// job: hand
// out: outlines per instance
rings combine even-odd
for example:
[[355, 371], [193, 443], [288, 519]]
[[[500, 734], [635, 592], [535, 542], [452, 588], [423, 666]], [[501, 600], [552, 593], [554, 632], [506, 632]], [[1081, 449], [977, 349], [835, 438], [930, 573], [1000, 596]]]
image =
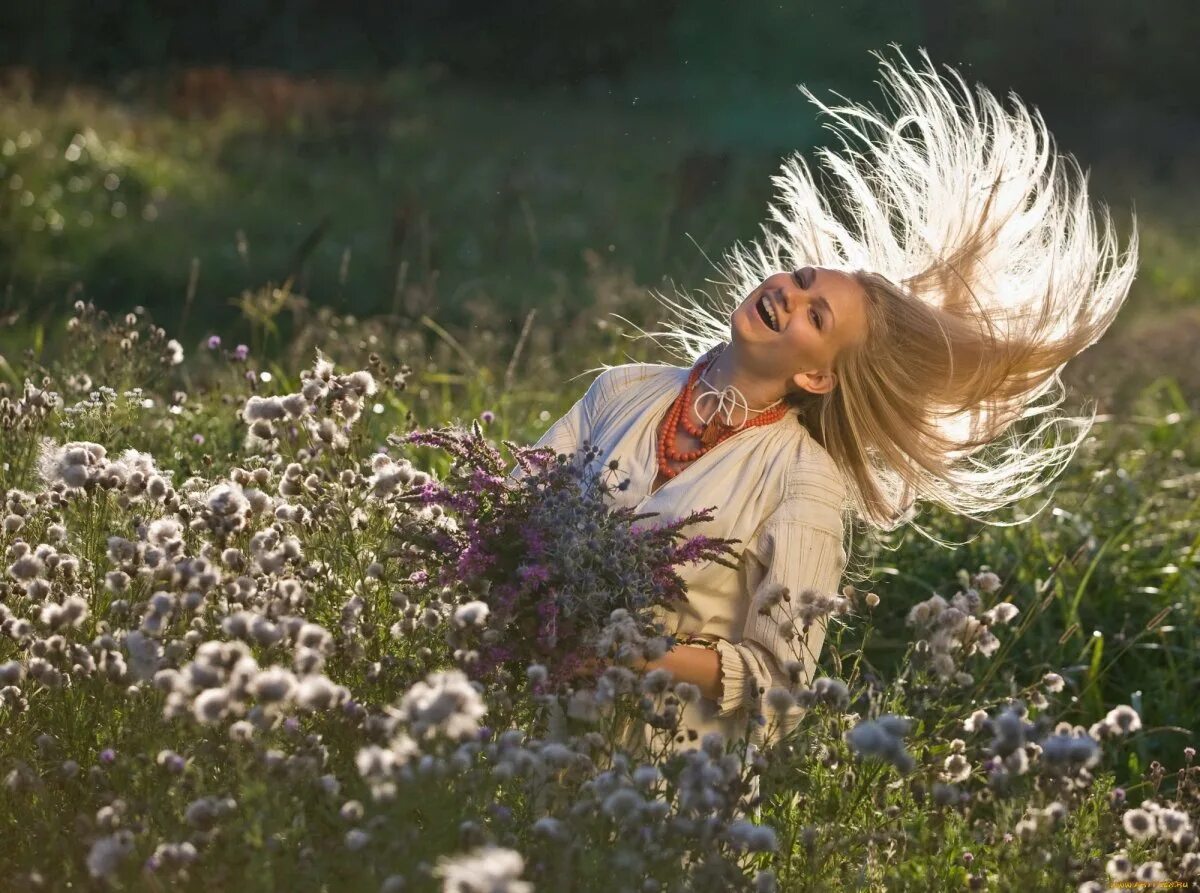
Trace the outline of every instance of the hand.
[[720, 653], [710, 649], [681, 643], [655, 661], [641, 661], [643, 673], [659, 668], [667, 670], [676, 682], [688, 682], [697, 686], [704, 697], [719, 701], [722, 694]]
[[637, 672], [647, 672], [655, 668], [655, 661], [649, 661], [643, 656], [639, 654], [634, 659], [629, 668]]
[[596, 655], [590, 655], [580, 660], [572, 667], [570, 676], [571, 680], [581, 680], [592, 681], [607, 669], [609, 662]]

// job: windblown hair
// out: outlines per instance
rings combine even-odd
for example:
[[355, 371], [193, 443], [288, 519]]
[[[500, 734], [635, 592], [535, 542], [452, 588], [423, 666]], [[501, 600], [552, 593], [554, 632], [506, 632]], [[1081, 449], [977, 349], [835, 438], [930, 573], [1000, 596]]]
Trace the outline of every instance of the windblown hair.
[[[1010, 92], [1011, 113], [981, 85], [973, 95], [960, 74], [947, 66], [953, 80], [942, 79], [922, 48], [920, 71], [901, 56], [897, 66], [876, 52], [884, 73], [883, 88], [897, 108], [890, 119], [862, 105], [826, 106], [802, 85], [804, 95], [832, 118], [844, 155], [823, 147], [818, 153], [839, 189], [846, 226], [822, 197], [802, 156], [790, 157], [773, 180], [779, 191], [761, 242], [734, 246], [724, 260], [726, 303], [712, 308], [682, 294], [683, 304], [658, 296], [680, 319], [662, 335], [683, 348], [666, 347], [690, 364], [729, 335], [729, 313], [770, 274], [810, 264], [843, 270], [866, 291], [867, 337], [858, 347], [842, 349], [834, 362], [837, 384], [828, 394], [794, 393], [787, 398], [847, 478], [852, 512], [876, 529], [893, 529], [913, 519], [918, 498], [976, 519], [1045, 488], [1061, 473], [1094, 422], [1094, 406], [1078, 417], [1059, 408], [1066, 394], [1059, 375], [1062, 366], [1102, 336], [1122, 305], [1135, 275], [1137, 256], [1136, 216], [1129, 245], [1122, 256], [1105, 206], [1099, 233], [1087, 200], [1087, 178], [1071, 155], [1057, 155], [1042, 117]], [[1015, 421], [1040, 416], [1032, 425], [1014, 426]]]

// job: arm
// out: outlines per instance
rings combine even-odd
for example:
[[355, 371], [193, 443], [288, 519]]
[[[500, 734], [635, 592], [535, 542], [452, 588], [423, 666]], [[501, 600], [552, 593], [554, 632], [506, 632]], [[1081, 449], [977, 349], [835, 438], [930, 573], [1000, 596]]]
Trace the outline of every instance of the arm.
[[[756, 597], [748, 610], [740, 643], [717, 639], [721, 670], [722, 694], [719, 704], [721, 716], [729, 716], [747, 708], [751, 715], [762, 712], [774, 737], [785, 735], [798, 723], [802, 710], [790, 710], [786, 716], [777, 715], [760, 695], [775, 686], [794, 688], [785, 666], [795, 660], [800, 666], [800, 684], [811, 684], [826, 634], [826, 618], [817, 619], [806, 632], [797, 611], [800, 591], [809, 588], [836, 594], [846, 562], [841, 511], [844, 486], [836, 471], [822, 453], [813, 452], [814, 461], [801, 464], [780, 507], [763, 526], [756, 548], [765, 569], [757, 580], [757, 564], [748, 582], [755, 596], [774, 583], [787, 586], [791, 597], [766, 614], [760, 614]], [[791, 619], [796, 633], [790, 638], [784, 635], [780, 624]]]
[[716, 638], [716, 651], [680, 643], [658, 660], [637, 660], [633, 668], [645, 673], [658, 668], [670, 670], [675, 680], [696, 684], [703, 696], [718, 702], [720, 716], [730, 716], [748, 707], [763, 712], [769, 723], [790, 731], [789, 722], [800, 717], [778, 717], [758, 696], [774, 686], [793, 687], [784, 667], [789, 659], [803, 664], [802, 683], [812, 681], [826, 632], [825, 620], [814, 623], [805, 635], [799, 635], [803, 622], [794, 620], [797, 636], [787, 640], [779, 630], [802, 589], [810, 587], [826, 592], [836, 591], [845, 562], [840, 534], [800, 522], [777, 521], [764, 531], [772, 554], [767, 570], [755, 591], [777, 582], [789, 587], [792, 599], [763, 616], [751, 605], [741, 643], [734, 644], [725, 639]]
[[[835, 593], [845, 567], [842, 512], [846, 491], [842, 476], [823, 449], [807, 439], [786, 484], [784, 499], [751, 542], [751, 554], [759, 556], [748, 565], [746, 585], [756, 596], [773, 583], [788, 586], [792, 598], [766, 615], [759, 614], [753, 597], [738, 644], [716, 636], [714, 650], [680, 643], [663, 657], [653, 661], [638, 660], [632, 667], [643, 672], [664, 667], [677, 679], [697, 685], [704, 696], [717, 702], [720, 716], [730, 716], [745, 710], [766, 713], [767, 723], [789, 731], [800, 715], [777, 718], [759, 696], [774, 686], [793, 688], [785, 666], [794, 660], [801, 665], [801, 682], [812, 681], [825, 636], [825, 622], [816, 622], [801, 637], [802, 621], [794, 617], [801, 590], [809, 588]], [[798, 634], [790, 639], [782, 635], [781, 623], [790, 618]]]
[[637, 660], [634, 668], [644, 672], [662, 668], [670, 671], [676, 681], [688, 682], [697, 685], [702, 696], [719, 702], [722, 696], [721, 681], [721, 657], [717, 651], [689, 645], [679, 644], [661, 658], [651, 661]]
[[[744, 708], [763, 713], [769, 724], [781, 725], [780, 734], [790, 731], [800, 714], [786, 717], [775, 716], [761, 695], [774, 686], [794, 688], [785, 666], [791, 660], [802, 665], [800, 684], [810, 684], [814, 676], [826, 633], [826, 618], [815, 621], [805, 633], [803, 623], [794, 613], [800, 591], [810, 587], [828, 593], [836, 592], [845, 563], [840, 537], [829, 530], [792, 523], [779, 525], [770, 532], [774, 554], [756, 592], [775, 582], [788, 586], [791, 600], [782, 602], [768, 614], [760, 614], [753, 604], [749, 609], [742, 641], [735, 644], [723, 639], [717, 641], [721, 662], [723, 694], [719, 702], [721, 715], [729, 716]], [[780, 627], [784, 619], [793, 619], [795, 634], [793, 638], [784, 637]]]
[[[551, 447], [556, 454], [571, 454], [581, 449], [583, 440], [590, 429], [587, 406], [588, 395], [586, 394], [572, 406], [570, 410], [551, 425], [533, 445], [535, 447]], [[525, 473], [520, 464], [516, 464], [508, 476], [515, 480], [521, 478]]]
[[[556, 455], [575, 453], [582, 449], [583, 442], [590, 437], [597, 403], [602, 394], [607, 395], [611, 387], [612, 371], [607, 369], [595, 378], [587, 390], [564, 415], [552, 424], [532, 446], [537, 447], [551, 447]], [[524, 476], [524, 471], [517, 463], [509, 474], [510, 479], [516, 480]]]

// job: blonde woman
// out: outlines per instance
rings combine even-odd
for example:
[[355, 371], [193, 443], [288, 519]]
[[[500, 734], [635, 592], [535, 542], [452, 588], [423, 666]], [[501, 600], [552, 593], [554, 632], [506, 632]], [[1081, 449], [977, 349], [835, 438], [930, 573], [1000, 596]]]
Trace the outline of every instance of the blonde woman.
[[914, 523], [921, 501], [980, 519], [1017, 499], [1037, 494], [1061, 472], [1093, 421], [1062, 411], [1061, 367], [1104, 334], [1129, 291], [1136, 267], [1137, 229], [1121, 255], [1105, 207], [1098, 232], [1077, 162], [1055, 152], [1041, 116], [1011, 94], [1010, 111], [981, 86], [972, 91], [957, 72], [941, 78], [923, 49], [914, 67], [896, 45], [898, 64], [879, 54], [891, 116], [861, 105], [825, 106], [804, 86], [804, 95], [828, 115], [845, 151], [819, 151], [841, 200], [837, 213], [818, 190], [803, 157], [791, 157], [774, 180], [779, 191], [760, 243], [734, 247], [724, 260], [725, 305], [666, 301], [679, 321], [662, 333], [686, 365], [636, 363], [605, 368], [578, 402], [536, 442], [564, 454], [595, 446], [597, 469], [614, 478], [616, 502], [677, 519], [698, 508], [716, 507], [714, 519], [692, 530], [741, 541], [737, 570], [713, 563], [678, 568], [688, 587], [688, 603], [665, 615], [681, 644], [643, 669], [663, 668], [700, 692], [684, 708], [676, 746], [687, 747], [712, 730], [762, 747], [791, 732], [803, 712], [782, 692], [813, 681], [830, 614], [836, 612], [855, 522], [883, 531]]

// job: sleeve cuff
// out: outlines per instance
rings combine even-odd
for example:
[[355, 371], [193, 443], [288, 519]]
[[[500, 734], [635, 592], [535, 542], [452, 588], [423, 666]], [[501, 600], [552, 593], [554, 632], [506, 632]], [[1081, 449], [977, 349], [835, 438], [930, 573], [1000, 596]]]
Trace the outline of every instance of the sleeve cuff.
[[735, 646], [723, 638], [716, 638], [717, 651], [720, 656], [720, 676], [722, 684], [722, 692], [718, 705], [719, 709], [718, 716], [725, 717], [736, 714], [746, 706], [758, 702], [758, 681], [746, 665], [745, 659]]

